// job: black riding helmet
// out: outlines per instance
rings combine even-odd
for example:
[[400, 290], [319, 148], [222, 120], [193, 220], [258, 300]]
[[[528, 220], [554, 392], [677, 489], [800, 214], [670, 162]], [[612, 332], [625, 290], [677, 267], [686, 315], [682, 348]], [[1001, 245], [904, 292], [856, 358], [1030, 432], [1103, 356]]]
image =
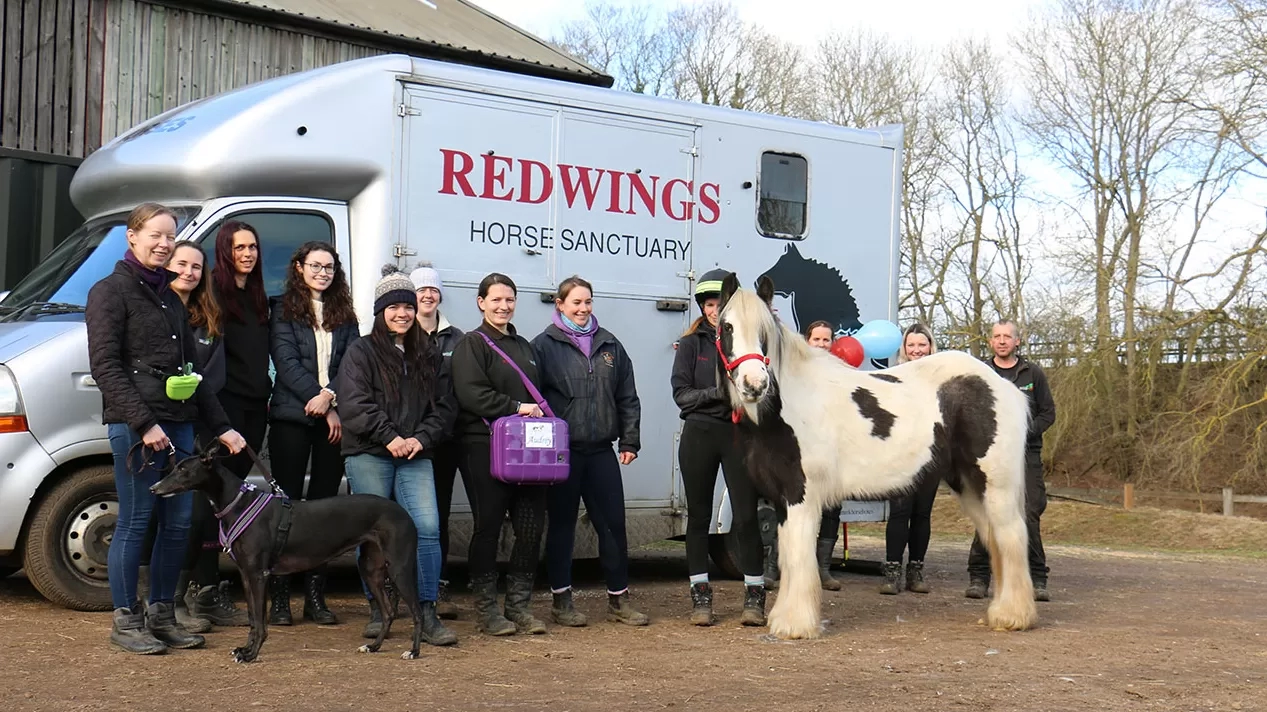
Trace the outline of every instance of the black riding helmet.
[[696, 301], [702, 312], [704, 303], [708, 298], [720, 297], [723, 282], [731, 273], [727, 270], [717, 268], [704, 273], [697, 282], [694, 292]]

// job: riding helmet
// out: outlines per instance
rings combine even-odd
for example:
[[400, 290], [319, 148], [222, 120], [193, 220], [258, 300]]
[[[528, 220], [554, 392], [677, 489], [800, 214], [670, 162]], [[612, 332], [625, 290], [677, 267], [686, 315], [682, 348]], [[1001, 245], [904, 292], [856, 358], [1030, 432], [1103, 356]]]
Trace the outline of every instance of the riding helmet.
[[697, 303], [702, 309], [704, 303], [708, 298], [720, 296], [723, 282], [731, 273], [727, 270], [717, 268], [704, 273], [697, 282], [694, 292]]

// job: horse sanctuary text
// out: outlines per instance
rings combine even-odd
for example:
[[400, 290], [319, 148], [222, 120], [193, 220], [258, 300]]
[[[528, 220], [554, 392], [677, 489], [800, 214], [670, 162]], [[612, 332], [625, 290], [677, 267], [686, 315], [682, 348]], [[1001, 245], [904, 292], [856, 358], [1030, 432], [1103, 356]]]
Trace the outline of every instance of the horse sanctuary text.
[[[557, 244], [560, 249], [571, 251], [634, 257], [646, 259], [686, 260], [691, 243], [670, 238], [660, 238], [626, 234], [563, 228], [557, 231]], [[554, 250], [556, 242], [555, 228], [548, 226], [527, 225], [472, 220], [470, 224], [470, 242], [494, 245], [504, 245], [528, 249]]]

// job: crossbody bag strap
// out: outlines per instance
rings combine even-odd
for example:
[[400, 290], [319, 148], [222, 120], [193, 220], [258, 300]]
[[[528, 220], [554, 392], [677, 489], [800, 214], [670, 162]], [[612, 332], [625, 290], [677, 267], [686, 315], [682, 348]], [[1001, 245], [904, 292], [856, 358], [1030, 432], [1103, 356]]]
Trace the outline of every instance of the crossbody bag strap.
[[517, 373], [520, 377], [524, 385], [537, 404], [548, 417], [556, 417], [548, 403], [535, 386], [518, 365], [502, 350], [498, 347], [490, 337], [482, 332], [476, 331], [496, 353], [500, 355]]

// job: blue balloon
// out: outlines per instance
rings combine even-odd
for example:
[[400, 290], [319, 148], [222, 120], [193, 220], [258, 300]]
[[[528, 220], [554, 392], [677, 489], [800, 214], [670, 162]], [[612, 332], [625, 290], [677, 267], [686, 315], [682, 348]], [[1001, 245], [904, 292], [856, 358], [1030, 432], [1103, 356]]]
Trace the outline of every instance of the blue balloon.
[[901, 330], [891, 322], [882, 319], [868, 322], [861, 327], [853, 336], [863, 347], [867, 359], [890, 357], [900, 349], [902, 337]]

